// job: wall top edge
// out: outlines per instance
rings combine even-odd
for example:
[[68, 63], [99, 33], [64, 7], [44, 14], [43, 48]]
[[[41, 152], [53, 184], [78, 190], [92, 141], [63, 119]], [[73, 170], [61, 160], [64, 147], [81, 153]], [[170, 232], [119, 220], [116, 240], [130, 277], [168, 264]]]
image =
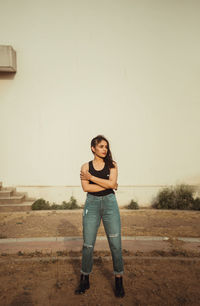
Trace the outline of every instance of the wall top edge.
[[[81, 185], [14, 185], [12, 186], [21, 187], [27, 187], [44, 188], [49, 187], [51, 188], [60, 187], [64, 188], [62, 187], [78, 187], [82, 188]], [[140, 184], [142, 185], [118, 185], [118, 189], [120, 187], [170, 187], [168, 186], [182, 185], [180, 184], [157, 185], [156, 184], [154, 185], [144, 185]], [[200, 186], [200, 184], [185, 184], [192, 187], [195, 187]]]

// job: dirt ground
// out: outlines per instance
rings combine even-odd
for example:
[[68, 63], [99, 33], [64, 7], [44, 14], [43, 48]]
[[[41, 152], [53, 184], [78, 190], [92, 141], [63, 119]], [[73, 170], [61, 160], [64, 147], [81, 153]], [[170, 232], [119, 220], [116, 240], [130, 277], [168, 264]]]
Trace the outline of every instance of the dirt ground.
[[76, 259], [72, 257], [68, 260], [58, 260], [54, 258], [48, 257], [47, 261], [36, 257], [37, 261], [29, 258], [18, 259], [18, 261], [10, 256], [8, 259], [0, 258], [0, 305], [10, 305], [17, 306], [28, 305], [50, 305], [55, 306], [74, 305], [89, 305], [94, 306], [105, 305], [146, 305], [150, 306], [177, 305], [186, 305], [195, 306], [199, 305], [200, 295], [199, 289], [200, 271], [200, 262], [188, 260], [170, 260], [169, 258], [157, 259], [139, 257], [135, 259], [124, 259], [124, 275], [123, 280], [125, 291], [125, 298], [119, 299], [114, 296], [114, 277], [112, 271], [112, 261], [104, 260], [100, 257], [94, 260], [93, 270], [90, 276], [90, 289], [83, 295], [78, 296], [73, 293], [78, 284], [80, 272], [80, 259]]
[[[40, 237], [72, 236], [82, 236], [82, 208], [81, 210], [69, 211], [63, 210], [19, 212], [0, 212], [0, 238], [17, 238]], [[123, 236], [156, 236], [179, 237], [200, 237], [200, 211], [177, 211], [144, 209], [142, 210], [120, 210], [122, 233]], [[102, 224], [102, 221], [98, 231], [98, 236], [106, 235]]]
[[[200, 295], [199, 287], [200, 275], [200, 253], [178, 253], [179, 245], [173, 245], [177, 251], [170, 254], [161, 251], [148, 253], [132, 254], [123, 249], [124, 267], [124, 286], [126, 294], [123, 299], [119, 299], [114, 296], [114, 279], [112, 261], [110, 252], [94, 251], [94, 261], [93, 268], [90, 278], [90, 288], [85, 295], [78, 296], [73, 293], [79, 282], [81, 261], [81, 252], [56, 253], [44, 254], [38, 252], [27, 254], [0, 255], [0, 305], [6, 306], [40, 305], [60, 306], [69, 305], [77, 306], [124, 305], [157, 305], [186, 305], [195, 306], [199, 305]], [[82, 210], [73, 212], [67, 211], [40, 211], [0, 213], [0, 238], [74, 236], [82, 236]], [[180, 237], [200, 237], [200, 212], [188, 211], [160, 211], [152, 210], [124, 211], [120, 210], [123, 236], [157, 236]], [[102, 222], [97, 235], [105, 235]]]

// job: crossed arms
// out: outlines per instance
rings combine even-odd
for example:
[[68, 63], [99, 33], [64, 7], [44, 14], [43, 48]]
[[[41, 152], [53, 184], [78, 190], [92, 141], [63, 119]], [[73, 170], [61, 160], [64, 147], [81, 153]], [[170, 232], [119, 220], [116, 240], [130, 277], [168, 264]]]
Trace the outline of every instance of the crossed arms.
[[[88, 172], [88, 163], [83, 164], [81, 167], [81, 183], [82, 187], [85, 192], [96, 192], [108, 189], [117, 189], [118, 184], [117, 183], [118, 172], [117, 163], [115, 162], [114, 161], [115, 167], [110, 169], [110, 174], [109, 179], [102, 179], [98, 177], [96, 177], [92, 175]], [[89, 180], [95, 183], [96, 184], [89, 184]]]

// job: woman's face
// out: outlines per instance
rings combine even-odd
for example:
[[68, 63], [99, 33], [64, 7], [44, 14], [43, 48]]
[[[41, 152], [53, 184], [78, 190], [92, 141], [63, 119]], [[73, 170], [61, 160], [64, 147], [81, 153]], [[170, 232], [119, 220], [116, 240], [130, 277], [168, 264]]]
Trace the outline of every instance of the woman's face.
[[104, 158], [106, 157], [108, 150], [108, 146], [106, 141], [104, 140], [101, 141], [101, 142], [97, 144], [95, 148], [93, 146], [92, 148], [93, 152], [98, 156]]

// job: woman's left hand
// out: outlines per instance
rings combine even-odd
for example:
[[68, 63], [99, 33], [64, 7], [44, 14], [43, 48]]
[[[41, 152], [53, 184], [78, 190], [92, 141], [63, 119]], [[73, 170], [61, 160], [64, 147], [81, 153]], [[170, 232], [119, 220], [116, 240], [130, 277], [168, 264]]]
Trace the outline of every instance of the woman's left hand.
[[81, 170], [80, 177], [81, 180], [90, 180], [92, 176], [89, 172], [88, 170], [84, 171]]

